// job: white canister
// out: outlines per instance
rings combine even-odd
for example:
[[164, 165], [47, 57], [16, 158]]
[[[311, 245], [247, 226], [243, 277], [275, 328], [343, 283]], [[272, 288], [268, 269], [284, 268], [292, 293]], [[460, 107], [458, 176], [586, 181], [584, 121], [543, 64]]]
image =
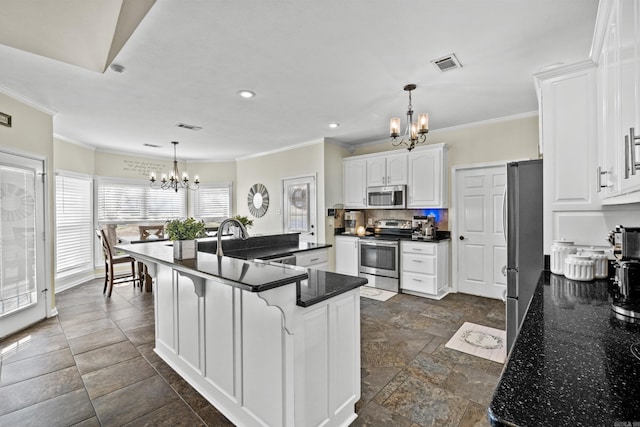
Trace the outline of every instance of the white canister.
[[566, 257], [565, 262], [564, 274], [567, 279], [579, 281], [591, 281], [594, 277], [594, 260], [588, 255], [583, 255], [571, 254]]
[[560, 240], [554, 240], [551, 249], [550, 264], [551, 272], [555, 274], [564, 275], [564, 270], [565, 260], [568, 254], [575, 254], [577, 250], [572, 241]]
[[599, 279], [603, 279], [608, 277], [608, 264], [609, 266], [608, 256], [606, 255], [604, 250], [596, 249], [593, 247], [589, 248], [581, 250], [581, 254], [590, 256], [593, 261], [594, 259], [594, 278]]

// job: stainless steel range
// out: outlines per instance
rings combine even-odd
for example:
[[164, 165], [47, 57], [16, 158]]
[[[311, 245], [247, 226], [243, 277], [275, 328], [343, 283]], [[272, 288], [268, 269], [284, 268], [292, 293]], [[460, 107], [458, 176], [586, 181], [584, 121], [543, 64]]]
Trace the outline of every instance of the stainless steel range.
[[399, 292], [400, 262], [399, 254], [400, 250], [399, 243], [400, 238], [411, 238], [412, 224], [411, 220], [398, 220], [389, 219], [375, 221], [374, 235], [359, 239], [359, 276], [368, 279], [370, 286], [395, 292]]

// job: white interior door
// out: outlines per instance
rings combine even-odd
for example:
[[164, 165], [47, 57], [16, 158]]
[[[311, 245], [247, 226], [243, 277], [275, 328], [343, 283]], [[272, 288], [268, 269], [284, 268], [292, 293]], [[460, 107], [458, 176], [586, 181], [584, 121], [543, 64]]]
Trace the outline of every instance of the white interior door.
[[315, 176], [306, 176], [306, 177], [283, 179], [283, 206], [284, 233], [300, 232], [300, 242], [306, 242], [317, 243], [316, 200], [316, 181]]
[[506, 269], [507, 257], [504, 230], [504, 208], [506, 184], [506, 167], [502, 165], [457, 170], [456, 176], [456, 232], [454, 237], [456, 241], [454, 257], [457, 261], [457, 283], [459, 292], [488, 297], [502, 299], [506, 290]]
[[0, 212], [1, 216], [0, 235], [0, 339], [46, 317], [45, 277], [44, 212], [44, 162], [11, 154], [0, 152]]

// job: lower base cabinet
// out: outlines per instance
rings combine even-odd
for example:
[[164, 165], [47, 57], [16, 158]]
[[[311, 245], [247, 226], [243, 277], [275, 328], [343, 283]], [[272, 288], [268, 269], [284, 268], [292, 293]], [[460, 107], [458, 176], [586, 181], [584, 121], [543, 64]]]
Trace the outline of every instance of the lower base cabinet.
[[338, 273], [347, 275], [358, 276], [359, 259], [358, 252], [358, 246], [359, 238], [351, 236], [335, 236], [335, 254], [336, 258], [335, 263], [335, 272]]
[[449, 280], [449, 240], [439, 242], [401, 241], [401, 275], [400, 286], [403, 293], [432, 298], [441, 299], [450, 292]]
[[296, 254], [296, 265], [301, 267], [317, 269], [322, 270], [326, 270], [328, 266], [328, 249], [323, 248], [321, 249], [313, 250], [297, 253]]

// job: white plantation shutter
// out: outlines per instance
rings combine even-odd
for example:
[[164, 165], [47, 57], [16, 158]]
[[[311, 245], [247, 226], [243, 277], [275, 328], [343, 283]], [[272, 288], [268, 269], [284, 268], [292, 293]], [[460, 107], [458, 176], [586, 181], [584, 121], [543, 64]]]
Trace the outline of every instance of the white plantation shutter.
[[91, 177], [73, 174], [57, 173], [55, 179], [56, 190], [55, 195], [56, 219], [56, 273], [61, 273], [92, 268], [93, 264], [92, 251], [95, 236], [93, 232], [92, 195], [92, 182]]
[[100, 177], [97, 181], [97, 206], [98, 220], [99, 224], [112, 223], [130, 223], [150, 221], [164, 221], [174, 218], [184, 218], [186, 214], [186, 203], [185, 190], [178, 191], [155, 189], [150, 188], [148, 182], [116, 180]]
[[224, 183], [224, 184], [200, 186], [200, 189], [194, 192], [193, 197], [194, 203], [193, 212], [194, 217], [205, 220], [220, 220], [231, 216], [231, 207], [232, 187], [230, 183]]

